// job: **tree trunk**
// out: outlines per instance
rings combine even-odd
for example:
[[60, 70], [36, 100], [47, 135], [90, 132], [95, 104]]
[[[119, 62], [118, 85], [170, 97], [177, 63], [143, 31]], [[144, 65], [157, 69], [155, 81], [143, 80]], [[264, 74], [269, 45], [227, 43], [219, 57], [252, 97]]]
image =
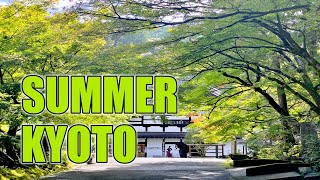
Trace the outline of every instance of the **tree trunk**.
[[3, 76], [4, 76], [2, 69], [0, 69], [0, 84], [3, 85], [4, 84], [4, 80]]
[[[285, 91], [285, 88], [281, 86], [277, 86], [277, 90], [278, 100], [279, 105], [283, 110], [287, 112], [288, 115], [283, 117], [285, 118], [281, 120], [283, 127], [283, 128], [286, 133], [284, 139], [287, 144], [295, 144], [295, 140], [293, 135], [292, 132], [292, 128], [291, 128], [287, 119], [287, 117], [290, 117], [288, 108], [287, 99]], [[281, 67], [279, 62], [276, 58], [273, 62], [274, 65], [277, 70], [281, 70]]]
[[15, 161], [9, 156], [1, 151], [0, 152], [0, 166], [6, 166], [10, 168], [15, 166]]
[[[18, 161], [19, 159], [19, 155], [18, 155], [19, 153], [17, 149], [15, 148], [14, 144], [10, 143], [4, 145], [6, 150], [7, 155], [11, 157], [13, 160]], [[17, 131], [19, 127], [20, 126], [10, 126], [10, 127], [7, 133], [8, 136], [11, 136], [15, 138], [16, 136]]]
[[7, 134], [11, 136], [14, 136], [15, 138], [18, 128], [20, 127], [16, 126], [10, 126], [8, 131]]

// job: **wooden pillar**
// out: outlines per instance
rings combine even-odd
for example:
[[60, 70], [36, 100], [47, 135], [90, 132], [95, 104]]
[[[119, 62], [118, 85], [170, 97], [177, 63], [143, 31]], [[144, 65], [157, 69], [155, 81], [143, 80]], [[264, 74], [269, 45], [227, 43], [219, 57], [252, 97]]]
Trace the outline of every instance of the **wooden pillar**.
[[216, 158], [218, 158], [218, 152], [219, 148], [217, 147], [220, 145], [216, 145]]
[[148, 138], [145, 138], [145, 148], [144, 146], [145, 150], [144, 148], [145, 156], [146, 158], [147, 156], [147, 146]]
[[224, 145], [222, 145], [222, 158], [224, 155]]
[[165, 146], [165, 138], [163, 138], [162, 147], [162, 156], [165, 157], [166, 157]]
[[245, 146], [243, 146], [243, 154], [245, 154]]
[[234, 147], [233, 152], [234, 150], [233, 154], [237, 154], [237, 145], [236, 136], [234, 142]]
[[245, 143], [245, 155], [247, 155], [248, 154], [247, 149], [247, 143]]

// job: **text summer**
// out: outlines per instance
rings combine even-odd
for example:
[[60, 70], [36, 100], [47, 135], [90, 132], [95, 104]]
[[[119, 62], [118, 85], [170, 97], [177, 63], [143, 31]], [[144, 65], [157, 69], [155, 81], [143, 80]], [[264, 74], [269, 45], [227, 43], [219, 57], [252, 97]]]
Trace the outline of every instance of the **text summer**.
[[177, 113], [177, 98], [176, 94], [177, 88], [177, 82], [173, 77], [167, 76], [47, 76], [43, 78], [36, 75], [28, 75], [22, 81], [22, 92], [28, 97], [22, 100], [22, 107], [25, 112], [29, 114], [38, 114], [42, 112], [46, 109], [49, 113], [56, 114], [61, 114], [66, 113], [69, 109], [71, 114], [119, 114], [123, 113], [128, 114], [161, 114], [168, 113], [172, 114]]

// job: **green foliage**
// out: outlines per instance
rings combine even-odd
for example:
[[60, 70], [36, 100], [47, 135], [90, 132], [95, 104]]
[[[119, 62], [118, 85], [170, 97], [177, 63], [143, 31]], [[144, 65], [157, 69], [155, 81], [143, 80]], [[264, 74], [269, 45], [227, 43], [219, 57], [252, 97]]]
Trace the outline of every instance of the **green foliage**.
[[307, 143], [306, 141], [306, 146], [303, 150], [303, 158], [306, 162], [311, 164], [311, 165], [315, 171], [320, 171], [320, 140], [317, 138], [310, 136], [308, 139]]
[[[105, 40], [102, 35], [105, 31], [98, 20], [87, 19], [83, 19], [75, 13], [65, 12], [57, 12], [53, 14], [49, 14], [47, 5], [43, 4], [39, 4], [14, 2], [13, 4], [0, 7], [0, 21], [1, 19], [0, 30], [1, 49], [0, 58], [0, 68], [4, 77], [0, 77], [2, 81], [16, 81], [21, 79], [25, 73], [35, 73], [39, 74], [58, 73], [63, 73], [78, 72], [79, 68], [84, 69], [88, 64], [88, 60], [91, 60], [97, 51], [101, 49], [105, 44]], [[89, 34], [96, 34], [102, 34], [99, 36], [86, 36]]]
[[287, 154], [289, 158], [290, 159], [294, 160], [299, 159], [301, 158], [302, 150], [302, 146], [300, 145], [294, 145], [293, 147], [288, 150], [288, 154]]
[[62, 172], [60, 171], [65, 171], [73, 167], [73, 163], [72, 165], [67, 159], [66, 154], [65, 152], [63, 155], [63, 163], [58, 165], [51, 164], [35, 165], [30, 165], [25, 167], [13, 168], [0, 167], [0, 178], [1, 180], [22, 179], [37, 179], [43, 176], [49, 175], [55, 173]]
[[274, 144], [268, 147], [263, 148], [259, 150], [257, 158], [258, 157], [260, 159], [267, 159], [284, 160], [286, 156], [285, 157], [284, 150], [284, 149], [288, 148], [284, 146], [286, 146], [285, 143], [281, 142], [275, 142]]
[[18, 150], [19, 148], [20, 150], [20, 140], [15, 137], [11, 136], [5, 135], [0, 134], [0, 149], [4, 149], [9, 146], [13, 146], [14, 148]]
[[[56, 124], [60, 123], [67, 124], [82, 123], [87, 125], [94, 124], [112, 124], [116, 125], [125, 122], [129, 117], [125, 115], [115, 115], [105, 116], [99, 115], [93, 116], [83, 115], [75, 116], [68, 114], [57, 116], [51, 115], [45, 112], [37, 116], [30, 116], [21, 111], [20, 103], [22, 98], [20, 90], [20, 80], [27, 74], [38, 74], [42, 75], [55, 74], [66, 74], [70, 73], [74, 74], [90, 72], [90, 68], [95, 62], [96, 55], [105, 46], [107, 29], [100, 19], [84, 17], [70, 11], [60, 11], [50, 12], [53, 5], [51, 1], [14, 1], [13, 3], [4, 6], [0, 6], [0, 107], [0, 150], [3, 156], [10, 160], [10, 163], [4, 162], [0, 162], [10, 167], [19, 165], [19, 149], [20, 143], [19, 132], [21, 124], [25, 123], [40, 124]], [[17, 177], [24, 178], [31, 174], [31, 178], [38, 177], [51, 171], [56, 173], [55, 168], [60, 169], [60, 167], [51, 165], [32, 168], [11, 170], [18, 173]], [[8, 174], [4, 174], [4, 177], [14, 178], [14, 172], [11, 176], [8, 170]]]
[[188, 131], [185, 137], [184, 142], [184, 143], [189, 144], [203, 144], [204, 142], [204, 140], [200, 134], [201, 132], [200, 133], [200, 128], [189, 126], [188, 129]]
[[229, 158], [227, 159], [223, 162], [223, 166], [227, 169], [229, 169], [233, 168], [233, 160]]
[[9, 95], [5, 97], [10, 98], [11, 98], [11, 99], [7, 99], [5, 100], [9, 101], [12, 99], [14, 100], [18, 100], [17, 99], [20, 93], [20, 84], [18, 83], [10, 83], [6, 84], [0, 85], [0, 92], [4, 94], [5, 94]]
[[[138, 2], [124, 1], [122, 5], [117, 6], [116, 11], [110, 8], [110, 3], [101, 3], [94, 4], [99, 13], [106, 11], [105, 21], [120, 18], [118, 23], [123, 25], [116, 29], [121, 32], [130, 31], [131, 34], [143, 34], [147, 29], [157, 27], [168, 27], [168, 34], [151, 42], [130, 46], [124, 46], [117, 48], [113, 51], [120, 60], [116, 62], [116, 67], [122, 67], [128, 65], [128, 69], [133, 67], [144, 72], [143, 67], [148, 71], [170, 73], [183, 77], [201, 76], [202, 81], [196, 81], [181, 88], [189, 90], [190, 96], [181, 95], [180, 99], [186, 103], [195, 103], [203, 105], [215, 105], [219, 98], [210, 97], [209, 87], [219, 87], [223, 85], [228, 85], [228, 89], [233, 88], [225, 94], [228, 101], [235, 100], [227, 97], [244, 90], [248, 90], [248, 95], [242, 97], [253, 101], [246, 108], [256, 106], [258, 101], [262, 101], [263, 110], [257, 111], [269, 111], [264, 114], [273, 114], [288, 115], [269, 103], [273, 99], [277, 103], [277, 90], [280, 86], [284, 88], [290, 110], [290, 115], [300, 120], [311, 114], [313, 117], [315, 112], [319, 115], [319, 92], [315, 86], [319, 83], [318, 68], [312, 67], [312, 63], [318, 64], [317, 60], [319, 56], [317, 52], [318, 48], [314, 43], [320, 41], [314, 35], [317, 31], [315, 20], [317, 16], [317, 11], [312, 4], [316, 1], [301, 1], [297, 2], [284, 0], [276, 2], [270, 0], [258, 5], [255, 0], [247, 1], [238, 1], [223, 1], [203, 3], [203, 9], [198, 11], [186, 2], [168, 2], [149, 4], [145, 2]], [[185, 19], [169, 22], [163, 19], [180, 13]], [[298, 52], [313, 52], [308, 57]], [[126, 16], [119, 18], [119, 14], [125, 15], [130, 14], [131, 19]], [[267, 98], [260, 93], [265, 92], [271, 96]], [[275, 66], [275, 62], [281, 63], [279, 69]], [[220, 101], [217, 105], [224, 106], [224, 101]], [[184, 5], [188, 6], [184, 8], [176, 8]], [[308, 96], [316, 103], [310, 102]], [[232, 101], [238, 104], [243, 101]], [[216, 13], [217, 9], [222, 10]]]

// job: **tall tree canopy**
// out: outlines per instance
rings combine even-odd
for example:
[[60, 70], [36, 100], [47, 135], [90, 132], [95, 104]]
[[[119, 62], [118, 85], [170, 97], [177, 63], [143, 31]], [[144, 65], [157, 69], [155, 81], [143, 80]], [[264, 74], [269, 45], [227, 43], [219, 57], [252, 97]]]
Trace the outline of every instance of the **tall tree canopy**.
[[82, 17], [76, 13], [65, 11], [58, 11], [50, 13], [52, 6], [51, 1], [24, 2], [20, 1], [15, 1], [11, 4], [0, 7], [0, 153], [1, 165], [13, 166], [19, 163], [19, 138], [17, 133], [22, 123], [57, 123], [61, 122], [70, 124], [75, 123], [102, 123], [102, 122], [115, 124], [126, 121], [127, 117], [123, 116], [74, 116], [68, 115], [54, 116], [44, 113], [38, 116], [30, 116], [22, 112], [20, 104], [21, 99], [20, 86], [21, 79], [27, 74], [38, 74], [42, 75], [53, 74], [74, 74], [90, 72], [90, 65], [95, 58], [97, 52], [103, 48], [106, 43], [105, 35], [107, 30], [101, 27], [101, 22], [98, 18]]
[[[269, 100], [271, 106], [281, 115], [288, 115], [287, 109], [276, 102], [258, 85], [262, 81], [266, 81], [281, 87], [307, 104], [314, 113], [320, 115], [319, 77], [320, 65], [317, 45], [319, 41], [317, 37], [319, 23], [317, 19], [319, 5], [318, 1], [269, 1], [262, 3], [255, 1], [208, 1], [204, 2], [180, 1], [125, 1], [109, 2], [99, 1], [96, 7], [88, 11], [80, 9], [79, 12], [118, 21], [119, 27], [114, 32], [136, 31], [140, 29], [155, 28], [165, 26], [170, 26], [170, 36], [149, 44], [145, 51], [150, 51], [151, 44], [160, 49], [153, 53], [153, 57], [167, 60], [159, 68], [170, 71], [184, 68], [191, 71], [193, 75], [207, 71], [220, 70], [221, 75], [255, 91]], [[166, 56], [159, 56], [170, 53]]]
[[[168, 33], [157, 39], [130, 47], [125, 50], [120, 48], [123, 55], [121, 59], [130, 59], [131, 62], [143, 64], [147, 63], [149, 72], [156, 73], [160, 72], [174, 74], [193, 81], [183, 84], [180, 93], [185, 92], [180, 100], [202, 106], [209, 105], [207, 111], [211, 113], [211, 121], [222, 121], [219, 126], [224, 132], [241, 127], [242, 131], [249, 126], [255, 127], [257, 123], [269, 122], [273, 119], [277, 119], [285, 131], [283, 138], [287, 143], [292, 144], [296, 143], [294, 136], [298, 131], [300, 121], [318, 121], [320, 113], [320, 76], [319, 43], [319, 13], [320, 5], [319, 1], [305, 0], [300, 1], [284, 0], [278, 1], [270, 0], [261, 2], [255, 0], [239, 1], [144, 1], [127, 0], [123, 1], [90, 1], [90, 9], [84, 2], [75, 9], [82, 15], [88, 15], [101, 18], [108, 22], [114, 22], [113, 33], [118, 34], [128, 33], [137, 34], [145, 30], [167, 28]], [[234, 111], [224, 110], [220, 108], [238, 108]], [[210, 122], [209, 127], [216, 127]], [[230, 118], [236, 121], [230, 122]], [[224, 124], [227, 128], [222, 128]]]

